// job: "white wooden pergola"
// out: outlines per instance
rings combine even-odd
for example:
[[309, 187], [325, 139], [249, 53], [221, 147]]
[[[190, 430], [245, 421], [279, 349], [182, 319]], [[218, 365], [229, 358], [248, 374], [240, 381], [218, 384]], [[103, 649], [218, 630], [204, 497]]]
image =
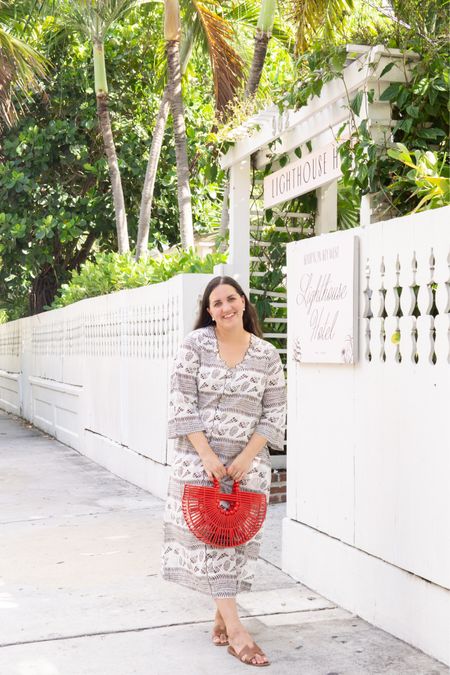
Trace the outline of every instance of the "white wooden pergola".
[[[259, 169], [271, 162], [275, 172], [279, 167], [277, 157], [288, 154], [287, 173], [299, 160], [294, 150], [301, 149], [302, 160], [306, 160], [332, 144], [337, 145], [338, 132], [341, 128], [341, 139], [347, 137], [364, 118], [368, 120], [368, 127], [375, 141], [380, 143], [390, 142], [393, 123], [390, 102], [381, 101], [380, 96], [391, 82], [406, 82], [409, 63], [419, 57], [415, 53], [386, 48], [382, 45], [373, 47], [357, 45], [347, 45], [348, 60], [342, 78], [337, 78], [325, 84], [319, 97], [312, 97], [307, 105], [297, 110], [286, 109], [282, 114], [275, 105], [264, 110], [233, 130], [230, 138], [236, 142], [221, 159], [222, 168], [229, 170], [230, 178], [229, 224], [230, 230], [229, 257], [228, 264], [216, 266], [216, 273], [232, 275], [239, 281], [245, 290], [249, 292], [250, 248], [250, 215], [251, 161]], [[337, 178], [328, 179], [324, 174], [317, 186], [318, 208], [315, 231], [320, 234], [335, 230], [337, 225]], [[366, 198], [361, 206], [361, 225], [369, 223], [371, 218], [370, 201]], [[362, 103], [358, 117], [350, 109], [350, 103], [360, 91], [362, 95]], [[301, 190], [288, 198], [308, 192], [303, 185]], [[269, 145], [278, 140], [274, 150]], [[390, 63], [395, 64], [389, 69], [385, 68]], [[347, 128], [342, 132], [343, 124]]]

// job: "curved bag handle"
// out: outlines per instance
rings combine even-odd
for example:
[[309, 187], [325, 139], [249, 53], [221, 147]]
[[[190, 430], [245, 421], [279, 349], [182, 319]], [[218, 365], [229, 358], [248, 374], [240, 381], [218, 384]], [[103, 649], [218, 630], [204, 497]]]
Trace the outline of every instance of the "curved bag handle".
[[[240, 489], [239, 483], [238, 481], [234, 481], [233, 483], [232, 494], [238, 494]], [[214, 487], [218, 492], [220, 489], [220, 483], [218, 479], [214, 477], [213, 476], [213, 481]], [[219, 493], [222, 494], [226, 497], [227, 494], [229, 495], [230, 493]]]

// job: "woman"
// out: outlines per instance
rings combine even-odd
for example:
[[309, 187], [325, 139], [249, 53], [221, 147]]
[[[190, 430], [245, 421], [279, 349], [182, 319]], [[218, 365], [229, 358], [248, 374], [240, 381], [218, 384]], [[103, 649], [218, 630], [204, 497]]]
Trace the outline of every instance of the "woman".
[[214, 548], [199, 541], [188, 528], [182, 514], [181, 501], [185, 482], [209, 485], [214, 477], [221, 481], [222, 490], [230, 491], [233, 481], [239, 481], [241, 489], [262, 492], [269, 498], [271, 475], [270, 459], [267, 444], [276, 449], [283, 448], [285, 416], [285, 383], [282, 364], [276, 349], [261, 337], [256, 312], [238, 283], [230, 277], [214, 277], [205, 289], [195, 330], [187, 335], [178, 353], [171, 378], [171, 389], [169, 409], [169, 438], [177, 438], [165, 512], [162, 572], [164, 578], [212, 596], [217, 606], [212, 639], [216, 646], [229, 645], [228, 651], [245, 663], [255, 666], [269, 666], [268, 658], [255, 643], [239, 619], [236, 602], [236, 594], [251, 588], [262, 535], [261, 531], [246, 544], [233, 548]]

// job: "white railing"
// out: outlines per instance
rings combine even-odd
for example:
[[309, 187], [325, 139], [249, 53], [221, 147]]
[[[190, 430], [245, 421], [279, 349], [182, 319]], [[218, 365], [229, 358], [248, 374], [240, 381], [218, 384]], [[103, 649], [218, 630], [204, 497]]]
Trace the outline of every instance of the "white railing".
[[[356, 45], [347, 45], [349, 62], [344, 69], [341, 77], [332, 80], [324, 85], [319, 96], [312, 96], [306, 105], [297, 110], [287, 109], [281, 113], [275, 105], [255, 115], [231, 132], [230, 137], [235, 143], [221, 159], [222, 168], [229, 168], [251, 155], [255, 155], [256, 166], [260, 168], [273, 160], [273, 152], [277, 155], [290, 152], [308, 141], [314, 141], [320, 135], [322, 145], [335, 140], [337, 129], [344, 123], [348, 124], [351, 117], [349, 106], [352, 99], [359, 91], [364, 93], [360, 116], [372, 120], [372, 133], [375, 137], [382, 138], [390, 126], [391, 112], [389, 103], [378, 100], [381, 94], [391, 82], [402, 82], [406, 81], [409, 64], [417, 60], [419, 55], [409, 52], [403, 52], [398, 49], [390, 49], [380, 45], [372, 47], [363, 47]], [[275, 151], [268, 152], [268, 146], [276, 139], [281, 140]], [[387, 64], [392, 64], [391, 69], [386, 69]], [[372, 89], [373, 96], [367, 96]]]
[[127, 479], [161, 496], [165, 493], [172, 443], [166, 437], [168, 379], [171, 364], [176, 350], [184, 335], [192, 329], [200, 296], [211, 276], [202, 274], [178, 275], [164, 283], [85, 300], [63, 308], [5, 324], [0, 326], [0, 408], [24, 417], [38, 427]]
[[[450, 622], [450, 515], [449, 487], [450, 465], [450, 427], [448, 422], [450, 391], [450, 207], [439, 209], [354, 229], [353, 234], [360, 239], [360, 308], [359, 319], [360, 356], [357, 365], [303, 364], [294, 361], [293, 340], [296, 323], [296, 304], [290, 294], [288, 266], [289, 337], [288, 342], [288, 517], [285, 522], [283, 548], [285, 570], [315, 590], [444, 661], [450, 661], [448, 633]], [[348, 232], [325, 235], [337, 244]]]

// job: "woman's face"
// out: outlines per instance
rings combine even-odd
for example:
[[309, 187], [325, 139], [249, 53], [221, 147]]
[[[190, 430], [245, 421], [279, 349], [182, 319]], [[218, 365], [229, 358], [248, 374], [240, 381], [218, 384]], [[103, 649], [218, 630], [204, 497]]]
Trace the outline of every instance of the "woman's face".
[[219, 284], [211, 293], [209, 297], [209, 304], [208, 311], [217, 326], [225, 328], [234, 327], [238, 325], [242, 325], [242, 319], [245, 306], [245, 299], [239, 295], [233, 286], [226, 284]]

